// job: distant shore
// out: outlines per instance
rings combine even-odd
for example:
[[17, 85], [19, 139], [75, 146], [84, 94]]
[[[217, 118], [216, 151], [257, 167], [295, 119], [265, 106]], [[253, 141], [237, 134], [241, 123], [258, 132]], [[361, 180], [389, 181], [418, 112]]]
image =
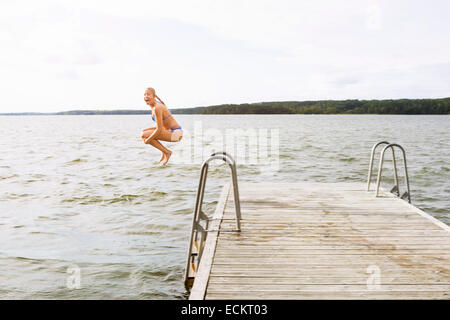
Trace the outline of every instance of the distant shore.
[[[201, 107], [170, 109], [173, 114], [446, 114], [450, 114], [450, 98], [441, 98], [439, 99], [406, 99], [384, 100], [336, 100], [302, 101], [262, 102], [258, 103], [244, 104], [227, 104]], [[132, 115], [149, 114], [151, 110], [134, 110], [78, 110], [50, 113], [22, 112], [23, 113], [0, 113], [1, 116], [42, 115]]]

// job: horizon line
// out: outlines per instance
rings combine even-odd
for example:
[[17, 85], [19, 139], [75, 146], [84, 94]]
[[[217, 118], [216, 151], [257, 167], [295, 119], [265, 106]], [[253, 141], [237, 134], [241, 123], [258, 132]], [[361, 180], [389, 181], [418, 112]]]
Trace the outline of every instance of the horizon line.
[[[174, 108], [170, 108], [170, 110], [182, 110], [200, 108], [205, 108], [212, 107], [230, 105], [228, 106], [249, 105], [256, 104], [279, 103], [287, 103], [292, 102], [296, 103], [333, 101], [331, 102], [354, 101], [388, 101], [411, 100], [434, 100], [449, 99], [450, 97], [443, 97], [441, 98], [408, 98], [386, 99], [342, 99], [336, 100], [332, 99], [310, 100], [289, 100], [267, 101], [254, 102], [238, 103], [227, 103], [204, 106], [186, 107]], [[128, 109], [74, 109], [63, 111], [43, 112], [37, 111], [5, 112], [1, 112], [0, 115], [66, 115], [63, 113], [74, 112], [144, 112], [149, 110], [147, 109]]]

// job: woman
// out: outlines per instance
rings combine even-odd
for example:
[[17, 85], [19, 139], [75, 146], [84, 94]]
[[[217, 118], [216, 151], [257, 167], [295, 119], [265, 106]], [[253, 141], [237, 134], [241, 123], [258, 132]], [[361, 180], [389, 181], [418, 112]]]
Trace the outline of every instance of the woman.
[[[152, 113], [152, 118], [156, 123], [156, 127], [154, 127], [143, 129], [141, 136], [145, 144], [150, 144], [162, 152], [162, 156], [159, 162], [163, 161], [163, 165], [166, 165], [172, 153], [169, 149], [165, 148], [158, 140], [173, 142], [181, 141], [183, 134], [182, 128], [174, 118], [164, 103], [156, 94], [154, 88], [147, 88], [144, 94], [144, 101], [151, 107]], [[158, 102], [155, 98], [159, 100]]]

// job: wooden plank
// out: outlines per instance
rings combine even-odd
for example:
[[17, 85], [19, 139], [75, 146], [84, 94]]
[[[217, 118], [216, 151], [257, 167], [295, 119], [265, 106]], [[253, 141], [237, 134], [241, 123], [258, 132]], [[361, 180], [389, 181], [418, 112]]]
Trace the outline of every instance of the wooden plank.
[[[383, 245], [402, 245], [414, 245], [425, 244], [429, 245], [439, 243], [435, 238], [425, 238], [417, 237], [412, 239], [408, 238], [399, 239], [387, 238], [373, 238], [377, 240], [368, 241], [362, 238], [352, 237], [354, 238], [334, 237], [304, 237], [306, 238], [297, 237], [296, 239], [279, 237], [278, 239], [271, 237], [250, 238], [248, 237], [225, 237], [225, 233], [222, 233], [220, 239], [224, 244], [233, 245], [263, 245], [291, 246], [304, 245], [317, 245], [324, 244], [333, 245], [333, 244], [342, 246], [347, 245], [368, 245], [372, 246]], [[448, 246], [448, 242], [442, 244]]]
[[[269, 292], [288, 291], [294, 292], [315, 291], [323, 292], [338, 291], [344, 294], [347, 292], [358, 291], [369, 291], [367, 283], [361, 284], [282, 284], [278, 283], [274, 284], [265, 283], [261, 284], [248, 284], [240, 283], [236, 284], [222, 283], [216, 288], [208, 287], [208, 293], [211, 293], [217, 290], [223, 292], [228, 291], [228, 292], [253, 291], [265, 291]], [[424, 292], [422, 291], [431, 292], [446, 292], [450, 294], [450, 284], [388, 284], [380, 283], [380, 290], [388, 292], [391, 291], [405, 291]]]
[[[283, 224], [286, 226], [290, 224], [294, 226], [299, 225], [315, 225], [323, 224], [338, 225], [344, 227], [350, 227], [349, 222], [358, 226], [363, 227], [369, 225], [383, 224], [387, 225], [392, 224], [398, 226], [406, 222], [406, 226], [412, 226], [424, 228], [433, 228], [437, 230], [447, 231], [441, 228], [435, 228], [432, 224], [425, 221], [416, 214], [392, 216], [391, 215], [361, 214], [353, 214], [349, 213], [341, 214], [335, 214], [323, 215], [319, 213], [313, 214], [315, 213], [300, 214], [294, 213], [290, 214], [274, 213], [273, 215], [269, 214], [264, 214], [252, 215], [245, 211], [241, 211], [247, 215], [241, 221], [243, 226], [252, 227], [258, 227], [258, 226]], [[230, 223], [234, 216], [233, 214], [228, 216], [224, 216], [224, 221]]]
[[[254, 221], [251, 224], [246, 221], [242, 221], [241, 227], [242, 231], [251, 230], [277, 229], [275, 230], [284, 229], [313, 230], [334, 230], [353, 231], [376, 230], [383, 228], [387, 230], [399, 230], [418, 231], [441, 230], [434, 226], [422, 226], [418, 223], [405, 225], [397, 224], [391, 224], [387, 225], [382, 223], [378, 223], [363, 225], [355, 225], [351, 227], [345, 224], [331, 223], [275, 223]], [[233, 228], [235, 224], [228, 221], [222, 221], [222, 226], [225, 228]]]
[[439, 264], [425, 263], [412, 264], [407, 262], [391, 262], [381, 261], [383, 262], [354, 264], [343, 263], [338, 264], [322, 263], [282, 263], [284, 264], [268, 263], [252, 264], [248, 262], [245, 263], [225, 264], [214, 263], [211, 272], [228, 274], [241, 273], [252, 274], [272, 272], [273, 274], [286, 273], [284, 274], [322, 275], [326, 274], [333, 275], [346, 275], [367, 274], [369, 268], [375, 266], [384, 274], [396, 275], [411, 274], [421, 274], [425, 272], [433, 272], [445, 278], [450, 277], [450, 271], [447, 266], [443, 266]]
[[450, 299], [450, 292], [434, 291], [384, 291], [372, 290], [347, 292], [337, 291], [332, 292], [330, 291], [241, 291], [214, 291], [207, 291], [206, 299], [241, 300], [261, 300], [265, 299], [276, 300], [319, 300], [323, 299], [332, 300], [344, 300], [348, 299], [361, 300], [373, 299], [388, 300], [421, 299], [425, 300], [436, 299]]
[[427, 255], [450, 258], [450, 251], [442, 249], [420, 250], [414, 250], [378, 249], [345, 249], [323, 250], [305, 250], [299, 249], [279, 248], [278, 250], [270, 249], [261, 249], [257, 248], [247, 249], [239, 249], [237, 250], [224, 247], [216, 247], [216, 252], [215, 257], [229, 257], [233, 258], [244, 257], [278, 257], [301, 256], [310, 256], [314, 257], [319, 256], [326, 256], [330, 257], [334, 256], [338, 257], [344, 255], [352, 256], [352, 258], [356, 258], [356, 255], [387, 255], [400, 256], [409, 255], [413, 256], [417, 255], [422, 257]]
[[[260, 248], [267, 247], [290, 248], [295, 248], [299, 246], [305, 246], [314, 247], [321, 246], [328, 247], [333, 245], [338, 246], [345, 248], [349, 246], [357, 246], [365, 243], [358, 243], [347, 241], [342, 240], [340, 243], [333, 239], [326, 240], [320, 239], [315, 239], [309, 240], [299, 239], [294, 243], [288, 240], [287, 241], [283, 240], [277, 241], [270, 240], [255, 242], [248, 242], [244, 240], [239, 240], [234, 241], [228, 240], [220, 240], [224, 245], [235, 246], [240, 246], [244, 245], [257, 247]], [[433, 245], [436, 243], [432, 240], [421, 242], [420, 240], [396, 242], [397, 247], [401, 246], [404, 247], [410, 246], [429, 245]], [[392, 242], [382, 242], [376, 243], [372, 242], [367, 244], [372, 248], [374, 248], [386, 246], [390, 246]]]
[[[327, 275], [321, 276], [306, 276], [298, 275], [294, 277], [290, 275], [277, 275], [276, 279], [273, 275], [269, 274], [263, 275], [239, 275], [219, 276], [212, 274], [209, 281], [209, 287], [217, 286], [221, 286], [224, 284], [258, 284], [281, 284], [279, 285], [288, 284], [304, 285], [319, 284], [360, 284], [367, 285], [368, 275], [352, 276], [338, 276], [340, 277]], [[443, 279], [437, 275], [429, 274], [426, 276], [419, 277], [415, 276], [383, 276], [379, 281], [383, 284], [400, 284], [407, 285], [420, 284], [422, 285], [427, 284], [431, 285], [438, 284], [443, 284], [450, 285], [450, 279]]]
[[[312, 277], [316, 278], [329, 277], [333, 277], [346, 278], [350, 276], [354, 278], [364, 277], [369, 278], [369, 274], [367, 271], [367, 266], [362, 266], [349, 268], [345, 268], [342, 266], [320, 266], [316, 268], [310, 265], [299, 268], [286, 268], [282, 270], [274, 270], [273, 268], [261, 266], [260, 268], [248, 269], [250, 268], [235, 268], [223, 267], [211, 268], [211, 276], [230, 277], [234, 276], [257, 277], [279, 278], [284, 277]], [[383, 268], [380, 276], [387, 275], [391, 277], [413, 277], [418, 279], [439, 277], [440, 282], [449, 282], [449, 272], [442, 272], [431, 268], [405, 267], [407, 268], [395, 267], [388, 268]]]
[[253, 250], [260, 251], [269, 250], [272, 252], [275, 250], [283, 250], [287, 251], [292, 250], [300, 251], [309, 250], [316, 252], [319, 250], [329, 251], [344, 250], [362, 250], [374, 252], [378, 250], [415, 250], [419, 251], [424, 250], [444, 250], [448, 252], [450, 251], [450, 245], [439, 245], [434, 243], [430, 244], [423, 243], [402, 245], [397, 243], [395, 245], [389, 244], [333, 244], [335, 243], [327, 244], [322, 243], [310, 244], [300, 244], [282, 245], [262, 243], [256, 246], [245, 242], [239, 244], [234, 242], [221, 240], [219, 237], [217, 248], [220, 249], [224, 248], [232, 250]]
[[383, 263], [392, 263], [402, 265], [409, 265], [417, 263], [423, 266], [438, 267], [443, 267], [447, 266], [446, 270], [450, 271], [450, 256], [447, 255], [443, 257], [430, 255], [426, 256], [414, 255], [400, 255], [396, 256], [392, 255], [387, 256], [381, 255], [336, 255], [332, 256], [322, 255], [318, 255], [312, 256], [304, 255], [277, 257], [262, 257], [254, 255], [252, 256], [243, 256], [237, 257], [229, 256], [214, 257], [214, 265], [224, 265], [232, 267], [237, 266], [243, 266], [250, 267], [254, 265], [270, 265], [276, 268], [283, 268], [291, 265], [301, 267], [307, 265], [326, 266], [345, 265], [349, 266], [356, 265], [361, 265], [365, 266], [374, 265], [379, 265]]
[[[274, 209], [269, 211], [265, 211], [260, 209], [253, 209], [249, 210], [241, 207], [242, 211], [246, 213], [246, 216], [241, 219], [246, 220], [256, 220], [259, 218], [263, 217], [267, 219], [274, 217], [291, 218], [304, 218], [308, 217], [327, 218], [348, 218], [349, 216], [362, 219], [369, 217], [375, 217], [379, 219], [390, 219], [408, 218], [415, 219], [412, 221], [424, 221], [419, 215], [413, 212], [402, 211], [394, 213], [381, 208], [379, 211], [373, 210], [357, 210], [355, 209], [351, 210], [347, 209], [339, 210], [334, 210], [331, 208], [325, 209], [327, 208], [307, 209], [307, 208], [291, 210]], [[230, 211], [223, 216], [226, 218], [233, 215]]]
[[298, 249], [300, 248], [293, 249], [280, 247], [280, 248], [271, 247], [271, 249], [259, 248], [244, 249], [240, 248], [236, 250], [225, 248], [227, 247], [216, 247], [216, 252], [215, 257], [227, 258], [231, 259], [243, 257], [249, 258], [256, 257], [277, 257], [304, 256], [302, 255], [311, 256], [333, 256], [349, 255], [353, 257], [361, 255], [380, 255], [387, 256], [385, 255], [406, 256], [424, 256], [428, 255], [441, 257], [446, 256], [448, 259], [450, 250], [438, 249], [405, 249], [401, 250], [391, 249], [338, 249], [340, 248], [328, 250], [320, 249], [316, 250], [310, 249]]
[[[363, 222], [367, 220], [370, 222], [373, 220], [381, 222], [385, 222], [394, 221], [394, 222], [407, 221], [411, 223], [423, 223], [424, 221], [415, 213], [391, 215], [392, 214], [379, 214], [372, 212], [367, 213], [353, 212], [332, 213], [324, 214], [317, 212], [309, 212], [305, 213], [295, 212], [290, 213], [274, 212], [271, 214], [257, 213], [249, 213], [244, 210], [242, 211], [247, 215], [242, 219], [244, 223], [248, 222], [267, 221], [273, 221], [278, 222], [283, 221], [290, 222], [291, 220], [294, 222], [304, 222], [308, 219], [313, 219], [319, 221], [328, 221], [333, 222], [334, 220], [343, 222], [344, 221], [359, 221]], [[224, 217], [232, 219], [233, 215], [231, 214]]]
[[[391, 234], [404, 234], [410, 232], [411, 235], [420, 235], [420, 236], [425, 234], [446, 235], [446, 231], [442, 230], [434, 229], [423, 229], [391, 228], [381, 229], [380, 227], [376, 228], [356, 229], [358, 228], [342, 228], [334, 227], [330, 228], [326, 227], [320, 228], [313, 228], [293, 227], [288, 225], [279, 228], [273, 227], [250, 228], [241, 225], [241, 232], [246, 234], [257, 233], [263, 234], [268, 233], [270, 234], [277, 233], [321, 234], [339, 233], [354, 234], [358, 234], [362, 235], [367, 234], [378, 234], [382, 233]], [[233, 225], [228, 224], [223, 226], [224, 229], [232, 229]]]
[[[193, 286], [191, 290], [189, 300], [203, 300], [205, 295], [215, 250], [217, 241], [218, 231], [210, 231], [207, 236], [201, 260], [194, 281]], [[223, 213], [231, 187], [230, 182], [223, 187], [213, 218], [213, 219], [209, 226], [210, 230], [218, 230], [220, 226], [220, 220], [222, 217]]]
[[[251, 263], [247, 261], [238, 261], [234, 263], [228, 262], [223, 262], [222, 260], [214, 263], [215, 271], [227, 269], [234, 270], [263, 270], [279, 268], [281, 270], [291, 271], [296, 269], [301, 270], [309, 270], [306, 268], [315, 268], [316, 271], [320, 269], [326, 269], [330, 272], [334, 269], [338, 271], [352, 272], [357, 269], [362, 270], [367, 270], [368, 267], [375, 266], [383, 270], [397, 269], [402, 270], [410, 268], [414, 268], [414, 264], [405, 260], [397, 262], [393, 261], [382, 261], [378, 260], [368, 261], [359, 261], [350, 262], [344, 261], [340, 262], [328, 261], [313, 261], [309, 262], [297, 261], [287, 261], [283, 263], [266, 261]], [[443, 267], [438, 261], [429, 263], [419, 262], [420, 266], [419, 270], [429, 269], [444, 274], [450, 274], [450, 269]]]
[[[387, 225], [383, 223], [373, 223], [349, 226], [349, 224], [328, 222], [304, 222], [300, 221], [296, 222], [276, 222], [265, 219], [266, 220], [260, 220], [256, 219], [252, 220], [248, 219], [241, 219], [242, 227], [248, 228], [275, 227], [273, 228], [296, 227], [310, 229], [335, 228], [342, 229], [354, 229], [358, 230], [359, 229], [363, 230], [368, 229], [377, 229], [381, 227], [385, 227], [391, 229], [413, 229], [417, 228], [421, 230], [440, 230], [442, 229], [431, 223], [427, 223], [423, 224], [418, 221], [414, 221], [401, 223], [395, 223]], [[223, 219], [223, 225], [225, 226], [234, 224], [232, 220], [227, 220]]]
[[[350, 222], [357, 224], [363, 225], [366, 223], [394, 223], [399, 224], [406, 221], [411, 225], [418, 225], [432, 226], [425, 223], [424, 219], [419, 217], [417, 214], [403, 215], [391, 216], [393, 215], [361, 214], [353, 214], [349, 213], [341, 214], [329, 214], [325, 215], [318, 213], [295, 213], [288, 214], [277, 212], [270, 214], [251, 214], [245, 211], [243, 211], [246, 215], [242, 220], [243, 225], [252, 225], [255, 223], [265, 224], [270, 223], [278, 224], [283, 223], [341, 223]], [[224, 216], [224, 219], [229, 220], [233, 219], [233, 215]]]
[[325, 236], [328, 240], [332, 239], [336, 241], [342, 240], [357, 241], [358, 239], [376, 242], [379, 241], [387, 241], [393, 243], [398, 240], [403, 240], [430, 241], [436, 243], [442, 242], [445, 244], [450, 244], [450, 237], [440, 236], [441, 235], [436, 236], [432, 235], [425, 238], [425, 236], [410, 236], [406, 234], [400, 235], [356, 235], [358, 234], [350, 235], [343, 234], [339, 235], [335, 234], [326, 236], [314, 234], [290, 234], [286, 235], [273, 233], [269, 234], [253, 234], [237, 235], [226, 232], [222, 232], [220, 236], [224, 239], [235, 240], [245, 240], [257, 242], [260, 241], [275, 241], [278, 239], [282, 239], [290, 241], [313, 239], [320, 239]]
[[306, 230], [297, 228], [263, 229], [253, 229], [241, 228], [242, 232], [240, 233], [247, 237], [256, 236], [267, 236], [272, 235], [276, 237], [282, 235], [287, 236], [302, 237], [326, 236], [330, 237], [334, 236], [339, 237], [343, 236], [348, 237], [354, 236], [357, 237], [371, 237], [375, 236], [379, 237], [399, 237], [404, 238], [425, 237], [434, 237], [447, 238], [447, 232], [443, 230], [420, 230], [416, 231], [403, 229], [404, 230], [390, 230], [386, 229], [378, 230], [368, 229], [363, 231], [353, 230], [327, 229]]

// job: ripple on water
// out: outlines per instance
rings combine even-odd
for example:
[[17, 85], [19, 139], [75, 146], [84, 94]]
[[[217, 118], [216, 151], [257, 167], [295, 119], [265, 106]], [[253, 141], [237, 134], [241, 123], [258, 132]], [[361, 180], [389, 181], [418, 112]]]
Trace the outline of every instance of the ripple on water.
[[73, 164], [77, 164], [85, 162], [87, 162], [87, 160], [81, 158], [78, 158], [71, 160], [65, 163], [69, 165]]
[[4, 180], [18, 177], [20, 176], [17, 174], [13, 174], [11, 175], [0, 175], [0, 180]]
[[164, 198], [168, 194], [165, 192], [152, 192], [148, 194], [115, 194], [111, 197], [106, 197], [94, 195], [87, 195], [79, 197], [74, 197], [62, 199], [59, 201], [62, 203], [75, 203], [81, 205], [85, 205], [100, 204], [104, 205], [121, 203], [125, 203], [134, 204], [146, 202], [158, 201]]
[[35, 194], [25, 193], [5, 193], [5, 197], [3, 197], [7, 200], [15, 200], [22, 199], [30, 197], [34, 197], [36, 196]]

